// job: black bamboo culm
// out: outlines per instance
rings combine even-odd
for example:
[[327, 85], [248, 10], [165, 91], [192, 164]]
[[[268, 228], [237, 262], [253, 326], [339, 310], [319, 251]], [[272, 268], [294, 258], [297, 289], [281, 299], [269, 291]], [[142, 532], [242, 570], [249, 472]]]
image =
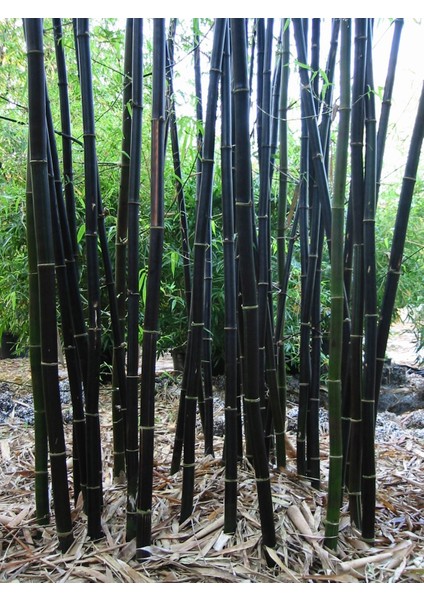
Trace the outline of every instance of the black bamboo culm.
[[395, 78], [400, 41], [404, 23], [404, 19], [396, 18], [393, 24], [394, 29], [386, 79], [384, 89], [377, 135], [377, 200], [381, 181], [381, 175], [385, 150], [386, 141], [392, 102], [392, 96]]
[[224, 275], [224, 293], [225, 297], [224, 318], [225, 391], [225, 443], [224, 450], [225, 472], [224, 527], [225, 533], [230, 534], [235, 533], [237, 521], [237, 457], [238, 439], [237, 416], [237, 309], [234, 225], [234, 204], [232, 170], [232, 131], [231, 86], [230, 39], [228, 24], [224, 46], [221, 85], [221, 158], [222, 192]]
[[[132, 96], [132, 57], [133, 35], [133, 19], [127, 19], [125, 31], [122, 120], [121, 166], [115, 246], [115, 289], [120, 330], [123, 339], [125, 339], [127, 306], [127, 262], [128, 204], [131, 141], [131, 115], [130, 104]], [[119, 367], [118, 356], [121, 349], [113, 348], [112, 394], [112, 408], [114, 459], [113, 471], [116, 481], [123, 481], [126, 473], [126, 422], [126, 397], [122, 399], [119, 387]]]
[[345, 190], [348, 160], [350, 113], [351, 100], [350, 95], [351, 26], [350, 20], [344, 18], [341, 23], [340, 84], [340, 100], [338, 133], [336, 155], [336, 165], [333, 192], [332, 219], [332, 237], [333, 247], [331, 265], [331, 301], [330, 346], [328, 381], [329, 407], [329, 467], [328, 500], [325, 533], [325, 545], [333, 551], [337, 548], [343, 481], [342, 473], [343, 467], [341, 417], [342, 393], [341, 379], [342, 375], [341, 352], [343, 335], [344, 299], [343, 256]]
[[355, 19], [355, 51], [352, 90], [351, 133], [351, 184], [353, 261], [351, 315], [351, 339], [350, 378], [349, 429], [346, 459], [348, 466], [347, 481], [351, 519], [360, 528], [361, 511], [360, 507], [361, 469], [361, 443], [360, 439], [361, 421], [363, 329], [364, 321], [364, 266], [363, 257], [364, 253], [363, 232], [364, 198], [364, 169], [363, 158], [365, 106], [364, 101], [366, 64], [367, 42], [367, 19]]
[[68, 92], [68, 82], [62, 25], [62, 19], [56, 18], [52, 18], [54, 36], [58, 81], [60, 106], [63, 160], [63, 172], [64, 190], [70, 235], [72, 243], [73, 254], [76, 260], [78, 253], [75, 201], [74, 188], [73, 165], [72, 140], [71, 131], [70, 110]]
[[180, 520], [181, 523], [191, 516], [193, 507], [194, 478], [195, 472], [195, 435], [196, 413], [199, 384], [200, 363], [204, 323], [204, 310], [203, 306], [204, 294], [204, 281], [207, 229], [209, 223], [210, 207], [212, 199], [215, 141], [215, 125], [217, 110], [218, 88], [222, 59], [223, 47], [226, 25], [226, 19], [217, 19], [215, 23], [213, 44], [203, 145], [202, 168], [202, 175], [195, 230], [193, 280], [190, 324], [191, 330], [188, 339], [188, 347], [185, 367], [188, 371], [187, 380], [187, 391], [185, 397], [184, 442], [183, 484]]
[[267, 456], [260, 413], [259, 382], [259, 342], [256, 273], [253, 251], [251, 176], [249, 125], [249, 97], [247, 55], [246, 24], [244, 19], [231, 19], [231, 29], [233, 77], [234, 114], [236, 226], [238, 238], [239, 262], [242, 302], [244, 358], [243, 375], [243, 388], [247, 417], [247, 434], [250, 438], [258, 495], [261, 524], [264, 546], [274, 547], [276, 542], [270, 481]]
[[50, 454], [51, 476], [57, 533], [61, 550], [66, 551], [72, 543], [73, 539], [66, 459], [66, 452], [58, 377], [57, 335], [55, 281], [55, 267], [52, 226], [49, 195], [46, 114], [46, 90], [44, 66], [43, 27], [43, 19], [24, 19], [28, 62], [29, 148], [36, 243], [37, 247], [37, 264], [39, 291], [42, 383]]
[[26, 221], [28, 264], [29, 316], [29, 354], [32, 386], [34, 409], [35, 466], [35, 496], [36, 520], [38, 525], [44, 525], [50, 522], [50, 513], [48, 467], [48, 444], [42, 380], [41, 365], [40, 315], [39, 304], [37, 258], [37, 252], [34, 221], [31, 177], [29, 155], [28, 158], [27, 186], [26, 199]]
[[395, 303], [396, 295], [401, 272], [404, 248], [411, 207], [424, 135], [424, 85], [423, 84], [420, 97], [405, 168], [400, 195], [390, 254], [388, 271], [386, 276], [384, 293], [379, 315], [377, 342], [376, 396], [376, 411], [378, 406], [385, 355]]
[[87, 382], [88, 338], [83, 309], [81, 294], [79, 287], [79, 272], [77, 260], [78, 250], [76, 227], [76, 218], [73, 176], [73, 163], [72, 144], [74, 140], [72, 136], [68, 93], [67, 72], [64, 51], [64, 42], [62, 28], [60, 19], [53, 19], [53, 29], [54, 33], [60, 104], [63, 172], [62, 177], [62, 185], [64, 192], [64, 203], [60, 201], [58, 206], [62, 233], [62, 239], [64, 248], [70, 296], [70, 304], [72, 308], [74, 333], [83, 380], [84, 386]]
[[[174, 41], [176, 22], [171, 20], [167, 48], [167, 81], [168, 85], [167, 92], [168, 99], [167, 108], [169, 116], [169, 121], [175, 178], [175, 182], [180, 218], [181, 240], [181, 250], [184, 273], [184, 288], [187, 317], [187, 330], [191, 304], [191, 266], [188, 223], [188, 217], [186, 207], [181, 165], [174, 96], [173, 81]], [[185, 397], [187, 382], [187, 370], [184, 369], [181, 387], [179, 411], [177, 418], [176, 431], [171, 464], [171, 475], [179, 471], [182, 452], [183, 442], [185, 404]], [[196, 98], [197, 120], [202, 114], [201, 107], [197, 106], [200, 99]], [[198, 127], [198, 133], [201, 137], [201, 127]], [[196, 45], [195, 60], [198, 60]], [[202, 140], [200, 136], [198, 143]], [[198, 152], [202, 149], [198, 147]]]
[[[374, 445], [376, 352], [377, 318], [376, 253], [375, 226], [375, 216], [377, 193], [377, 132], [375, 102], [375, 94], [370, 93], [365, 96], [365, 168], [363, 228], [364, 234], [364, 350], [363, 369], [363, 386], [361, 402], [362, 422], [361, 440], [362, 450], [362, 466], [361, 470], [362, 482], [361, 488], [362, 508], [362, 536], [369, 544], [374, 542], [376, 494], [375, 452]], [[369, 50], [366, 57], [366, 87], [369, 91], [374, 89], [372, 52], [372, 22], [368, 21]]]
[[133, 26], [132, 77], [132, 110], [128, 205], [128, 281], [127, 288], [128, 292], [127, 341], [127, 386], [126, 419], [127, 471], [127, 541], [136, 536], [138, 472], [139, 432], [138, 424], [139, 364], [139, 219], [142, 127], [143, 63], [143, 19], [134, 19]]
[[101, 331], [101, 314], [98, 249], [98, 174], [95, 138], [95, 127], [91, 64], [89, 19], [77, 19], [77, 42], [79, 62], [84, 138], [85, 205], [85, 228], [87, 275], [88, 346], [88, 353], [86, 395], [87, 469], [87, 527], [89, 538], [96, 539], [102, 538], [101, 515], [103, 502], [102, 495], [102, 467], [99, 410], [99, 386]]
[[[306, 476], [306, 428], [309, 393], [310, 373], [311, 368], [309, 347], [310, 343], [310, 322], [309, 324], [311, 291], [306, 289], [309, 258], [309, 215], [310, 151], [308, 129], [308, 121], [314, 118], [316, 113], [314, 99], [308, 103], [310, 86], [308, 88], [301, 86], [301, 129], [299, 213], [300, 260], [301, 264], [301, 312], [300, 335], [300, 347], [299, 402], [297, 432], [297, 470], [299, 475]], [[302, 45], [306, 55], [306, 33], [303, 25], [296, 34], [298, 44], [300, 43], [298, 39], [299, 35], [305, 36]], [[305, 70], [306, 60], [299, 68], [301, 73]], [[312, 106], [314, 111], [309, 112]], [[311, 276], [308, 282], [312, 282]]]
[[314, 168], [315, 179], [318, 187], [322, 211], [323, 222], [329, 248], [331, 248], [331, 207], [329, 190], [327, 172], [325, 166], [321, 138], [318, 127], [317, 116], [315, 110], [315, 102], [308, 69], [304, 67], [307, 63], [307, 58], [302, 19], [292, 19], [298, 59], [301, 66], [299, 73], [304, 94], [305, 111], [308, 116], [307, 120], [310, 148], [311, 158]]
[[[286, 222], [288, 187], [288, 127], [287, 123], [289, 71], [290, 31], [289, 20], [283, 19], [282, 55], [281, 60], [281, 85], [278, 116], [279, 128], [279, 179], [277, 227], [277, 262], [278, 282], [277, 319], [275, 329], [275, 339], [277, 346], [277, 367], [279, 394], [283, 421], [285, 424], [286, 416], [287, 392], [285, 354], [284, 343], [282, 339], [284, 328], [284, 312], [281, 308], [284, 303], [282, 289], [286, 264]], [[285, 444], [284, 446], [283, 466], [286, 466]]]
[[164, 233], [164, 200], [165, 128], [166, 42], [165, 19], [154, 19], [153, 28], [153, 86], [152, 109], [151, 166], [151, 214], [149, 260], [143, 332], [142, 355], [142, 373], [140, 425], [140, 446], [137, 509], [137, 558], [141, 559], [151, 554], [145, 548], [151, 545], [153, 476], [155, 403], [155, 377], [157, 340], [159, 336], [159, 305]]
[[183, 265], [184, 277], [184, 290], [187, 315], [190, 315], [191, 292], [190, 251], [189, 240], [188, 217], [186, 207], [180, 151], [178, 133], [173, 80], [174, 54], [174, 38], [175, 34], [176, 20], [172, 18], [170, 26], [167, 47], [167, 69], [166, 73], [167, 81], [167, 107], [169, 123], [175, 178], [175, 185], [178, 203], [180, 219], [181, 241], [181, 253]]
[[[74, 500], [76, 505], [81, 491], [86, 498], [86, 440], [83, 384], [82, 375], [75, 338], [75, 332], [72, 305], [69, 301], [71, 296], [70, 285], [77, 285], [73, 270], [75, 266], [75, 260], [70, 239], [67, 217], [63, 195], [58, 156], [49, 99], [47, 94], [47, 104], [48, 154], [49, 162], [48, 166], [52, 222], [57, 284], [61, 321], [61, 326], [71, 398], [73, 415], [73, 454]], [[78, 293], [78, 288], [71, 293], [74, 298]], [[64, 251], [67, 243], [67, 253]]]

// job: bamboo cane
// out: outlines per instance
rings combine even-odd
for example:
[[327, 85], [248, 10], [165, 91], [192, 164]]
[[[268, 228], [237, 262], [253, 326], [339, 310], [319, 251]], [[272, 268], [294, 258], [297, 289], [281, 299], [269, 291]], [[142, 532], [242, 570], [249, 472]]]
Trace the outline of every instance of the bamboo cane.
[[363, 146], [365, 71], [367, 47], [367, 19], [355, 19], [355, 53], [352, 92], [351, 153], [352, 219], [353, 264], [352, 287], [352, 304], [351, 313], [350, 406], [349, 417], [350, 421], [349, 438], [349, 443], [346, 456], [349, 465], [348, 480], [349, 505], [352, 520], [360, 527], [361, 512], [360, 508], [361, 464], [361, 445], [360, 441], [361, 421], [362, 373], [363, 334], [364, 314], [364, 265], [363, 260], [364, 244], [363, 240], [364, 188]]
[[151, 545], [153, 473], [155, 401], [155, 381], [156, 349], [159, 320], [159, 303], [163, 246], [164, 222], [164, 172], [165, 154], [164, 150], [165, 132], [165, 96], [166, 44], [165, 19], [155, 19], [153, 29], [153, 89], [152, 112], [151, 181], [151, 213], [149, 266], [143, 332], [141, 404], [140, 415], [140, 442], [137, 511], [137, 558], [142, 559], [150, 554], [144, 547]]
[[128, 298], [127, 335], [127, 408], [126, 412], [127, 472], [127, 541], [136, 536], [139, 440], [138, 417], [139, 373], [139, 220], [141, 156], [142, 131], [143, 69], [143, 19], [135, 19], [133, 23], [132, 76], [132, 109], [130, 159], [128, 199], [128, 271], [127, 288]]
[[344, 18], [341, 22], [340, 93], [339, 121], [336, 156], [336, 165], [333, 194], [332, 225], [331, 293], [330, 351], [328, 381], [329, 407], [330, 459], [329, 468], [328, 498], [325, 533], [325, 545], [332, 550], [337, 549], [342, 486], [343, 482], [342, 473], [343, 460], [342, 453], [341, 408], [341, 354], [344, 310], [343, 273], [344, 206], [349, 144], [350, 105], [350, 63], [351, 41], [351, 25], [350, 20]]
[[257, 293], [253, 247], [251, 182], [250, 169], [249, 114], [249, 97], [245, 24], [244, 19], [231, 19], [231, 34], [233, 53], [233, 72], [234, 82], [233, 87], [235, 114], [235, 168], [236, 224], [239, 248], [239, 262], [242, 298], [244, 350], [243, 388], [245, 405], [248, 417], [247, 432], [251, 442], [257, 487], [264, 546], [274, 547], [276, 543], [270, 483], [265, 444], [260, 414], [258, 359], [259, 355], [259, 342]]
[[37, 524], [42, 525], [49, 523], [50, 519], [49, 493], [48, 486], [48, 443], [42, 382], [41, 361], [40, 318], [38, 284], [37, 255], [30, 165], [30, 160], [28, 160], [27, 175], [26, 210], [27, 251], [28, 255], [29, 305], [29, 351], [34, 410], [35, 463], [35, 500]]
[[50, 455], [51, 474], [57, 533], [61, 550], [66, 551], [72, 543], [73, 539], [66, 461], [66, 450], [63, 427], [58, 379], [56, 309], [55, 282], [55, 268], [47, 166], [46, 92], [44, 65], [43, 30], [43, 20], [30, 18], [24, 21], [28, 62], [29, 147], [36, 242], [37, 248], [37, 265], [39, 288], [40, 318], [41, 360], [42, 381]]
[[397, 289], [401, 272], [404, 247], [410, 212], [411, 204], [413, 197], [424, 133], [424, 85], [423, 85], [418, 105], [416, 117], [410, 143], [400, 195], [393, 236], [388, 271], [386, 275], [385, 285], [383, 298], [379, 313], [377, 341], [376, 402], [376, 414], [377, 409], [386, 349], [395, 302]]
[[101, 519], [102, 499], [102, 468], [99, 415], [99, 385], [101, 316], [99, 278], [99, 265], [97, 249], [98, 233], [98, 182], [93, 93], [92, 84], [89, 19], [77, 19], [77, 34], [80, 78], [84, 134], [85, 203], [86, 209], [86, 240], [88, 301], [88, 355], [86, 397], [87, 465], [87, 500], [88, 534], [93, 540], [102, 537]]
[[[375, 409], [375, 380], [376, 368], [377, 314], [376, 260], [375, 243], [375, 214], [377, 194], [377, 132], [374, 94], [370, 91], [365, 98], [365, 120], [366, 136], [364, 202], [364, 360], [363, 376], [364, 380], [361, 403], [362, 411], [362, 447], [363, 451], [361, 472], [362, 476], [362, 536], [369, 543], [374, 543], [375, 529], [376, 481], [374, 437]], [[370, 49], [367, 53], [366, 78], [366, 85], [368, 90], [374, 90], [374, 84], [372, 54]], [[369, 22], [368, 33], [371, 49], [372, 35], [372, 26]]]
[[230, 33], [227, 25], [224, 48], [221, 84], [222, 143], [221, 150], [222, 193], [224, 272], [224, 290], [225, 296], [224, 319], [225, 391], [225, 445], [224, 449], [225, 475], [224, 530], [228, 535], [234, 533], [236, 529], [237, 517], [237, 457], [238, 439], [237, 416], [237, 312], [235, 247], [234, 224], [234, 203], [232, 173], [232, 127], [231, 94]]
[[[131, 112], [129, 108], [132, 96], [132, 56], [133, 34], [133, 19], [127, 19], [125, 30], [122, 121], [121, 169], [115, 244], [115, 282], [118, 316], [122, 338], [125, 339], [127, 306], [127, 257], [128, 205], [128, 198], [131, 142]], [[127, 421], [126, 414], [126, 397], [122, 397], [119, 387], [118, 362], [119, 348], [113, 347], [112, 398], [113, 439], [114, 451], [114, 476], [117, 481], [123, 481], [126, 470], [126, 426]]]

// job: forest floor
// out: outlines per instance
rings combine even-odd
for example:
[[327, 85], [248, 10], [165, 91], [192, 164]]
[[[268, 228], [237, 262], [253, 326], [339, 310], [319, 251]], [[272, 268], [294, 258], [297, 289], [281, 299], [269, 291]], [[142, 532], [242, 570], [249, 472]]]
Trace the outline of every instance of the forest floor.
[[[270, 468], [277, 543], [273, 549], [263, 547], [254, 472], [246, 460], [239, 467], [237, 531], [230, 537], [223, 532], [224, 467], [222, 462], [223, 436], [214, 437], [215, 456], [204, 456], [200, 426], [198, 433], [194, 507], [192, 518], [179, 526], [182, 474], [169, 475], [179, 400], [179, 376], [171, 373], [172, 363], [159, 361], [155, 438], [154, 507], [151, 557], [141, 563], [135, 560], [135, 541], [125, 541], [126, 485], [114, 481], [112, 469], [113, 453], [109, 386], [102, 387], [101, 397], [101, 427], [104, 483], [103, 538], [95, 543], [89, 539], [86, 530], [86, 518], [79, 503], [72, 511], [75, 542], [64, 555], [58, 550], [54, 521], [41, 529], [35, 523], [34, 492], [34, 438], [32, 425], [25, 423], [18, 409], [24, 407], [31, 390], [28, 359], [0, 360], [0, 384], [13, 391], [14, 409], [0, 424], [0, 582], [47, 583], [237, 583], [246, 582], [269, 583], [348, 582], [371, 583], [424, 583], [424, 409], [398, 415], [387, 412], [379, 414], [376, 431], [377, 481], [376, 538], [373, 546], [363, 542], [360, 533], [351, 525], [346, 498], [342, 505], [338, 551], [329, 553], [323, 545], [328, 471], [328, 425], [324, 408], [321, 426], [321, 490], [317, 491], [307, 481], [296, 474], [295, 429], [289, 422], [296, 416], [297, 381], [291, 379], [287, 439], [288, 461], [285, 469]], [[217, 379], [215, 389], [218, 420], [223, 418], [221, 387]], [[409, 385], [421, 394], [424, 377], [415, 375]], [[65, 422], [66, 436], [70, 437], [71, 425]], [[271, 558], [275, 566], [269, 568], [266, 558]], [[405, 359], [406, 349], [399, 353]]]

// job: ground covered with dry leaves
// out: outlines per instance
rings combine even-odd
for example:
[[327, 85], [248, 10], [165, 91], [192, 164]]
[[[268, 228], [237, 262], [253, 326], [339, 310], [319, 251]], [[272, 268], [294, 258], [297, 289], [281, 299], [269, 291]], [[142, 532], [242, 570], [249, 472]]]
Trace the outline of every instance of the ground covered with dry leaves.
[[[223, 533], [224, 468], [222, 463], [223, 437], [215, 437], [215, 458], [203, 456], [203, 441], [199, 431], [194, 510], [192, 518], [182, 526], [178, 526], [181, 492], [181, 472], [171, 477], [169, 472], [179, 398], [178, 378], [162, 378], [158, 394], [155, 456], [153, 538], [150, 558], [142, 562], [135, 561], [135, 543], [125, 541], [126, 487], [114, 482], [112, 472], [112, 432], [110, 410], [110, 393], [107, 387], [102, 390], [101, 411], [104, 475], [103, 540], [94, 543], [87, 537], [85, 516], [78, 506], [73, 512], [75, 543], [65, 555], [58, 550], [53, 517], [51, 524], [41, 530], [35, 525], [33, 428], [12, 414], [0, 426], [0, 582], [47, 583], [216, 583], [399, 582], [418, 583], [424, 581], [424, 442], [415, 429], [404, 426], [404, 419], [397, 419], [395, 433], [383, 436], [377, 443], [378, 478], [376, 543], [372, 548], [360, 540], [360, 534], [351, 527], [346, 505], [342, 509], [339, 550], [333, 555], [323, 547], [324, 523], [326, 509], [327, 443], [324, 424], [322, 448], [323, 490], [317, 491], [295, 474], [295, 458], [291, 454], [285, 471], [271, 470], [277, 541], [275, 549], [265, 549], [262, 544], [254, 473], [248, 463], [239, 466], [239, 519], [236, 533], [230, 537]], [[0, 362], [2, 380], [23, 388], [30, 384], [27, 359]], [[275, 567], [267, 567], [266, 552], [273, 559]], [[294, 444], [294, 431], [288, 431], [288, 439]], [[71, 425], [65, 424], [68, 436]]]

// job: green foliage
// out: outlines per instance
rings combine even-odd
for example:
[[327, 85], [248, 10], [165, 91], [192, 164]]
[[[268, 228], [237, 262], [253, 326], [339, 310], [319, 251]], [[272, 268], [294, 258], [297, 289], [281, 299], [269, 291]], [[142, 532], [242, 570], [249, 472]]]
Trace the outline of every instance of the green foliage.
[[[422, 241], [424, 237], [424, 181], [421, 177], [416, 183], [410, 218], [411, 225], [408, 229], [400, 278], [396, 297], [395, 316], [399, 318], [403, 308], [411, 322], [417, 342], [417, 350], [423, 348], [424, 344], [424, 282], [423, 278], [424, 266], [424, 245]], [[376, 214], [376, 246], [378, 291], [380, 300], [384, 289], [384, 279], [387, 272], [393, 231], [396, 215], [400, 186], [393, 184], [381, 189], [379, 204]]]

